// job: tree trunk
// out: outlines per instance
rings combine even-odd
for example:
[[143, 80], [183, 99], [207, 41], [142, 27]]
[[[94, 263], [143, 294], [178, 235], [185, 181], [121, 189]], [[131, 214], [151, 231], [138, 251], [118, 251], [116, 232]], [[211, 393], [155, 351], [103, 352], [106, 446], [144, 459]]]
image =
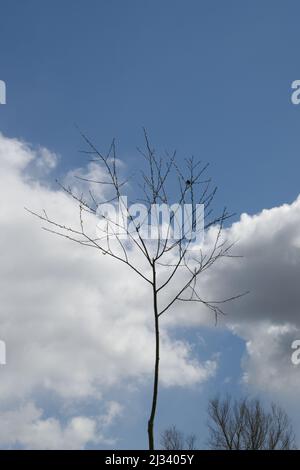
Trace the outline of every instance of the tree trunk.
[[156, 411], [158, 391], [159, 367], [159, 350], [160, 346], [159, 329], [159, 322], [157, 301], [156, 276], [155, 265], [153, 265], [153, 305], [155, 321], [155, 359], [154, 378], [153, 387], [152, 402], [151, 413], [148, 422], [148, 434], [149, 450], [154, 450], [154, 423]]

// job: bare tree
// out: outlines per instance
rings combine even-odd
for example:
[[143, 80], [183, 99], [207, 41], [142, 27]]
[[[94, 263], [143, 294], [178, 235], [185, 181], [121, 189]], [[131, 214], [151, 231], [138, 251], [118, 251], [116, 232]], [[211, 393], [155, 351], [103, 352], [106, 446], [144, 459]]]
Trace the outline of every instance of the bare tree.
[[232, 403], [231, 399], [227, 397], [223, 401], [218, 398], [211, 399], [208, 406], [209, 422], [209, 437], [208, 444], [211, 449], [240, 450], [284, 450], [295, 449], [295, 437], [289, 417], [282, 408], [273, 403], [269, 411], [265, 411], [260, 401], [257, 399], [250, 400], [246, 399], [236, 400]]
[[175, 425], [174, 425], [169, 428], [163, 431], [161, 435], [160, 443], [163, 450], [196, 450], [196, 437], [193, 433], [185, 437], [183, 433], [177, 429]]
[[[40, 213], [29, 211], [45, 223], [44, 229], [85, 246], [93, 248], [132, 269], [151, 288], [155, 337], [155, 354], [153, 388], [151, 408], [148, 424], [149, 449], [154, 449], [154, 423], [157, 403], [159, 376], [160, 346], [160, 320], [177, 302], [202, 304], [213, 313], [215, 318], [224, 313], [221, 308], [222, 303], [238, 298], [241, 294], [224, 299], [207, 300], [199, 289], [199, 276], [222, 258], [232, 256], [230, 252], [232, 245], [223, 240], [221, 236], [224, 223], [230, 216], [226, 208], [217, 216], [213, 216], [211, 205], [216, 193], [216, 187], [212, 187], [210, 178], [205, 177], [207, 166], [191, 158], [184, 160], [184, 166], [182, 170], [176, 160], [176, 152], [170, 155], [158, 156], [150, 144], [146, 131], [144, 131], [145, 143], [145, 150], [138, 149], [145, 166], [139, 173], [139, 177], [130, 177], [130, 185], [127, 179], [120, 176], [120, 162], [116, 154], [116, 148], [114, 140], [107, 153], [103, 155], [85, 134], [81, 134], [87, 147], [83, 152], [94, 162], [98, 164], [104, 177], [100, 180], [77, 176], [81, 183], [87, 183], [88, 189], [85, 194], [79, 194], [71, 187], [59, 183], [61, 187], [79, 206], [78, 226], [70, 226], [49, 216], [45, 210]], [[174, 238], [174, 223], [180, 220], [180, 212], [186, 203], [192, 207], [190, 228], [192, 232], [197, 234], [202, 226], [206, 232], [212, 225], [217, 227], [215, 239], [209, 249], [205, 251], [201, 248], [191, 250], [192, 239], [183, 234], [178, 238]], [[147, 230], [148, 217], [155, 215], [159, 221], [159, 215], [153, 207], [165, 205], [170, 206], [173, 201], [178, 204], [172, 212], [164, 234], [162, 234], [162, 227], [158, 222], [156, 236], [149, 238]], [[129, 204], [140, 203], [146, 208], [145, 218], [137, 217], [124, 202], [122, 190], [133, 191], [133, 198]], [[96, 237], [88, 231], [86, 219], [97, 214], [100, 218], [101, 226]], [[117, 220], [100, 210], [109, 203], [122, 208], [122, 218]], [[89, 186], [102, 187], [107, 196], [100, 200]], [[205, 224], [197, 210], [198, 205], [203, 205], [205, 212]], [[146, 264], [140, 265], [132, 255], [137, 251]]]

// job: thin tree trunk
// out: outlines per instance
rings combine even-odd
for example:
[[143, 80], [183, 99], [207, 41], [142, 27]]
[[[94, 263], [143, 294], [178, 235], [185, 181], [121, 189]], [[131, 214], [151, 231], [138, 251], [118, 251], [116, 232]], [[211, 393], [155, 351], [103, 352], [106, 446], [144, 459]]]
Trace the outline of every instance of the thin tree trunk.
[[153, 305], [155, 321], [155, 359], [154, 378], [153, 387], [152, 402], [151, 413], [148, 422], [148, 432], [149, 450], [154, 450], [154, 423], [156, 411], [157, 403], [158, 390], [159, 370], [159, 350], [160, 346], [159, 329], [159, 322], [157, 301], [156, 276], [155, 265], [153, 265]]

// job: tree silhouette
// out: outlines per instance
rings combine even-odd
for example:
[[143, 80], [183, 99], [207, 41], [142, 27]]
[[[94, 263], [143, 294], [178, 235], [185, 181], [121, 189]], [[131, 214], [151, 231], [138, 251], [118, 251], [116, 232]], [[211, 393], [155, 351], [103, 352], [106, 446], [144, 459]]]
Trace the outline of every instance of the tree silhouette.
[[[95, 248], [101, 253], [128, 266], [148, 285], [152, 293], [152, 305], [155, 334], [155, 350], [153, 387], [151, 407], [148, 423], [148, 435], [149, 449], [154, 449], [154, 423], [157, 404], [159, 377], [160, 345], [160, 320], [177, 302], [202, 304], [213, 313], [215, 320], [223, 313], [222, 304], [245, 294], [234, 295], [225, 299], [207, 300], [199, 288], [199, 280], [200, 274], [211, 268], [218, 260], [231, 255], [232, 245], [221, 239], [224, 222], [231, 216], [225, 208], [218, 216], [213, 216], [212, 205], [217, 188], [212, 186], [211, 179], [205, 176], [208, 165], [203, 165], [192, 157], [184, 160], [183, 168], [177, 163], [176, 152], [159, 157], [151, 145], [147, 134], [144, 129], [145, 150], [138, 149], [146, 168], [142, 168], [137, 176], [133, 176], [128, 179], [120, 177], [120, 163], [116, 153], [116, 147], [114, 139], [106, 155], [102, 154], [85, 134], [80, 133], [87, 147], [83, 152], [98, 164], [104, 177], [100, 180], [80, 177], [76, 177], [88, 186], [87, 194], [79, 194], [71, 187], [59, 183], [61, 188], [78, 204], [79, 216], [79, 226], [67, 227], [63, 221], [58, 221], [48, 215], [44, 209], [40, 214], [27, 209], [46, 224], [43, 228], [53, 233], [85, 246]], [[215, 238], [211, 246], [205, 250], [199, 245], [193, 246], [194, 238], [213, 226], [217, 227]], [[186, 231], [174, 239], [174, 224], [180, 225], [182, 211], [187, 203], [190, 208], [188, 237]], [[97, 237], [88, 231], [86, 217], [98, 215], [99, 224]], [[173, 207], [166, 228], [159, 223], [161, 206]], [[117, 220], [102, 210], [108, 203], [121, 209], [122, 217]], [[100, 186], [108, 192], [108, 198], [99, 200], [90, 185]], [[142, 204], [146, 210], [143, 218], [132, 213], [133, 204]], [[134, 194], [129, 207], [124, 204], [122, 191], [130, 189]], [[141, 255], [146, 265], [140, 266], [132, 254], [136, 251]], [[153, 236], [149, 237], [148, 216], [157, 221], [150, 229]], [[201, 204], [205, 209], [205, 222], [202, 213], [197, 210]]]
[[282, 408], [272, 402], [270, 411], [265, 411], [260, 401], [257, 399], [250, 400], [246, 399], [236, 400], [232, 403], [231, 399], [227, 397], [223, 401], [218, 398], [211, 399], [208, 406], [209, 422], [209, 435], [208, 444], [211, 449], [240, 450], [287, 450], [295, 448], [295, 437], [289, 417]]
[[160, 442], [163, 450], [196, 450], [196, 436], [193, 434], [186, 436], [173, 425], [169, 428], [165, 430], [161, 433], [161, 437]]

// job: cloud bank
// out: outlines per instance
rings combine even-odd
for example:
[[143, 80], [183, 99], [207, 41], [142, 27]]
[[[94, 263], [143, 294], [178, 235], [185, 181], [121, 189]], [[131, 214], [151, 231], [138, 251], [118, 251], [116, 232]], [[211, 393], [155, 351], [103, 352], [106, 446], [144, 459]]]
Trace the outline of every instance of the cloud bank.
[[[49, 215], [64, 223], [79, 223], [77, 208], [63, 191], [48, 184], [48, 176], [59, 160], [58, 156], [43, 147], [35, 148], [19, 140], [0, 135], [0, 231], [2, 248], [0, 270], [0, 338], [7, 343], [7, 365], [1, 367], [0, 408], [0, 446], [43, 449], [66, 448], [84, 448], [92, 444], [97, 446], [113, 444], [118, 436], [110, 436], [110, 428], [124, 411], [120, 402], [107, 400], [107, 395], [114, 387], [137, 387], [151, 380], [153, 363], [153, 326], [150, 306], [151, 296], [147, 285], [126, 267], [90, 249], [79, 246], [41, 230], [41, 224], [24, 210], [24, 205], [36, 211], [46, 208]], [[228, 328], [246, 341], [247, 356], [242, 359], [243, 382], [257, 390], [276, 391], [281, 397], [296, 396], [300, 386], [300, 369], [291, 363], [291, 343], [300, 337], [300, 288], [300, 197], [292, 203], [265, 210], [253, 216], [245, 214], [222, 234], [227, 240], [237, 242], [234, 251], [244, 257], [225, 259], [200, 277], [200, 292], [206, 300], [217, 300], [248, 290], [250, 294], [224, 307], [228, 314], [219, 320], [219, 327]], [[162, 321], [161, 385], [186, 387], [202, 384], [216, 375], [217, 357], [201, 362], [188, 342], [175, 340], [169, 332], [179, 326], [213, 326], [213, 319], [204, 307], [197, 305], [190, 308], [188, 314], [180, 304]], [[95, 416], [83, 412], [78, 415], [70, 405], [74, 400], [79, 406], [89, 401], [101, 403], [102, 412]], [[50, 411], [37, 404], [40, 394], [55, 397], [55, 407]], [[99, 178], [99, 169], [92, 164], [75, 172], [80, 175]], [[213, 228], [206, 236], [207, 246], [214, 240], [215, 233]], [[71, 181], [73, 171], [66, 175], [66, 181]]]

